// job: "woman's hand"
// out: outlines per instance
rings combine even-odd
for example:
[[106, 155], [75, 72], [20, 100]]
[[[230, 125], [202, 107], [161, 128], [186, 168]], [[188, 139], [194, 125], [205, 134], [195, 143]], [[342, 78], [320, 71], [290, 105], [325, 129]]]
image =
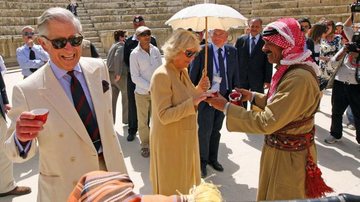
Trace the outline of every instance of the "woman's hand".
[[200, 92], [204, 92], [207, 91], [210, 87], [210, 81], [208, 77], [206, 76], [202, 76], [200, 82], [199, 80], [198, 88], [202, 91]]
[[208, 92], [205, 92], [201, 93], [198, 95], [194, 97], [193, 98], [193, 102], [194, 106], [198, 106], [198, 104], [208, 98], [214, 97], [214, 95], [212, 93]]

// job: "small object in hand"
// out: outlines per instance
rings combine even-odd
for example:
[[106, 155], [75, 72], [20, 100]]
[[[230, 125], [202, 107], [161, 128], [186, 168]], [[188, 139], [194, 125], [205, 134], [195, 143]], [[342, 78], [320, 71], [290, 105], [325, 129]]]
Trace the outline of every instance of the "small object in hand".
[[218, 97], [218, 91], [212, 90], [208, 90], [207, 92], [212, 94], [214, 98], [215, 97]]
[[229, 101], [234, 104], [240, 106], [242, 106], [242, 102], [240, 101], [242, 97], [242, 94], [234, 90], [229, 94]]
[[36, 108], [38, 109], [34, 109], [30, 111], [31, 113], [35, 114], [35, 118], [33, 119], [38, 120], [39, 120], [43, 122], [45, 124], [47, 119], [48, 113], [49, 115], [49, 110], [44, 108]]

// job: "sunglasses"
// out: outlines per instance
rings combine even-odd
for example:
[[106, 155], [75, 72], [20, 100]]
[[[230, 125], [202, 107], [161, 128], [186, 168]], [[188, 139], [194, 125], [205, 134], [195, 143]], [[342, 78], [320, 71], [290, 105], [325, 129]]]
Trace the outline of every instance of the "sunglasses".
[[80, 46], [83, 40], [83, 36], [81, 35], [72, 36], [66, 39], [67, 38], [59, 38], [51, 40], [45, 36], [43, 34], [42, 37], [43, 37], [52, 43], [52, 46], [56, 49], [61, 49], [65, 47], [68, 42], [74, 47]]
[[27, 36], [32, 36], [36, 33], [32, 32], [24, 32], [23, 35], [29, 37]]
[[195, 51], [185, 50], [184, 53], [186, 57], [191, 58], [193, 56], [197, 57], [195, 56], [197, 56], [199, 52]]
[[151, 31], [145, 31], [141, 33], [137, 36], [145, 37], [143, 36], [151, 36]]

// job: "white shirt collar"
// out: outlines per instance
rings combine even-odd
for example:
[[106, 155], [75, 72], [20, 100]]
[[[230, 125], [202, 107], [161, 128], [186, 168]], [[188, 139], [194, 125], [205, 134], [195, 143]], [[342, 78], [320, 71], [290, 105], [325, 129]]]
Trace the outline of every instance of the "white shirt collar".
[[[49, 60], [50, 66], [54, 74], [58, 80], [64, 77], [64, 75], [66, 75], [68, 71], [65, 70], [60, 68], [56, 65], [50, 60], [50, 62]], [[77, 65], [72, 69], [77, 72], [82, 73], [82, 71], [79, 64], [78, 62]]]
[[[260, 36], [260, 34], [257, 34], [255, 37], [255, 41], [257, 42], [259, 40]], [[250, 34], [249, 35], [249, 38], [251, 41], [253, 36]]]

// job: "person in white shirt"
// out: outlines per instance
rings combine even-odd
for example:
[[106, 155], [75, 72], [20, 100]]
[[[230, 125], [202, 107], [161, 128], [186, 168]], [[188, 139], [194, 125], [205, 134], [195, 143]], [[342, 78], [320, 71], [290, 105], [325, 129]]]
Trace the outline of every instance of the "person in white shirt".
[[[359, 26], [359, 23], [353, 23], [353, 19], [355, 18], [356, 13], [351, 13], [351, 14], [344, 23], [343, 26], [343, 32], [347, 39], [348, 39], [350, 43], [355, 31], [356, 32], [360, 30], [358, 30]], [[348, 129], [355, 130], [355, 125], [354, 116], [350, 106], [348, 106], [346, 110], [346, 116], [349, 122], [346, 124]]]
[[138, 46], [131, 52], [130, 57], [130, 66], [131, 80], [136, 84], [135, 93], [135, 98], [137, 110], [138, 123], [138, 127], [141, 144], [141, 155], [146, 158], [150, 156], [149, 143], [149, 131], [150, 133], [149, 121], [151, 109], [150, 90], [150, 81], [155, 69], [159, 67], [162, 63], [161, 56], [159, 49], [150, 43], [151, 39], [151, 30], [145, 26], [141, 26], [136, 29], [135, 34], [139, 42]]
[[359, 29], [355, 31], [350, 28], [353, 23], [353, 20], [355, 13], [352, 13], [348, 19], [344, 22], [344, 32], [353, 44], [347, 44], [332, 57], [331, 62], [332, 66], [337, 67], [329, 82], [328, 87], [332, 86], [332, 111], [330, 132], [329, 136], [324, 141], [329, 144], [335, 143], [341, 140], [343, 132], [342, 119], [345, 110], [350, 106], [354, 121], [354, 125], [356, 132], [356, 139], [358, 144], [360, 144], [360, 102], [357, 101], [360, 99], [360, 78], [355, 78], [360, 75], [359, 68], [359, 57], [360, 50], [358, 46], [360, 39]]
[[24, 45], [20, 47], [16, 50], [17, 61], [19, 64], [21, 70], [24, 77], [24, 79], [29, 76], [34, 72], [41, 67], [49, 60], [49, 56], [48, 54], [41, 46], [34, 43], [35, 35], [34, 29], [30, 26], [25, 26], [22, 30], [22, 36], [24, 43]]

